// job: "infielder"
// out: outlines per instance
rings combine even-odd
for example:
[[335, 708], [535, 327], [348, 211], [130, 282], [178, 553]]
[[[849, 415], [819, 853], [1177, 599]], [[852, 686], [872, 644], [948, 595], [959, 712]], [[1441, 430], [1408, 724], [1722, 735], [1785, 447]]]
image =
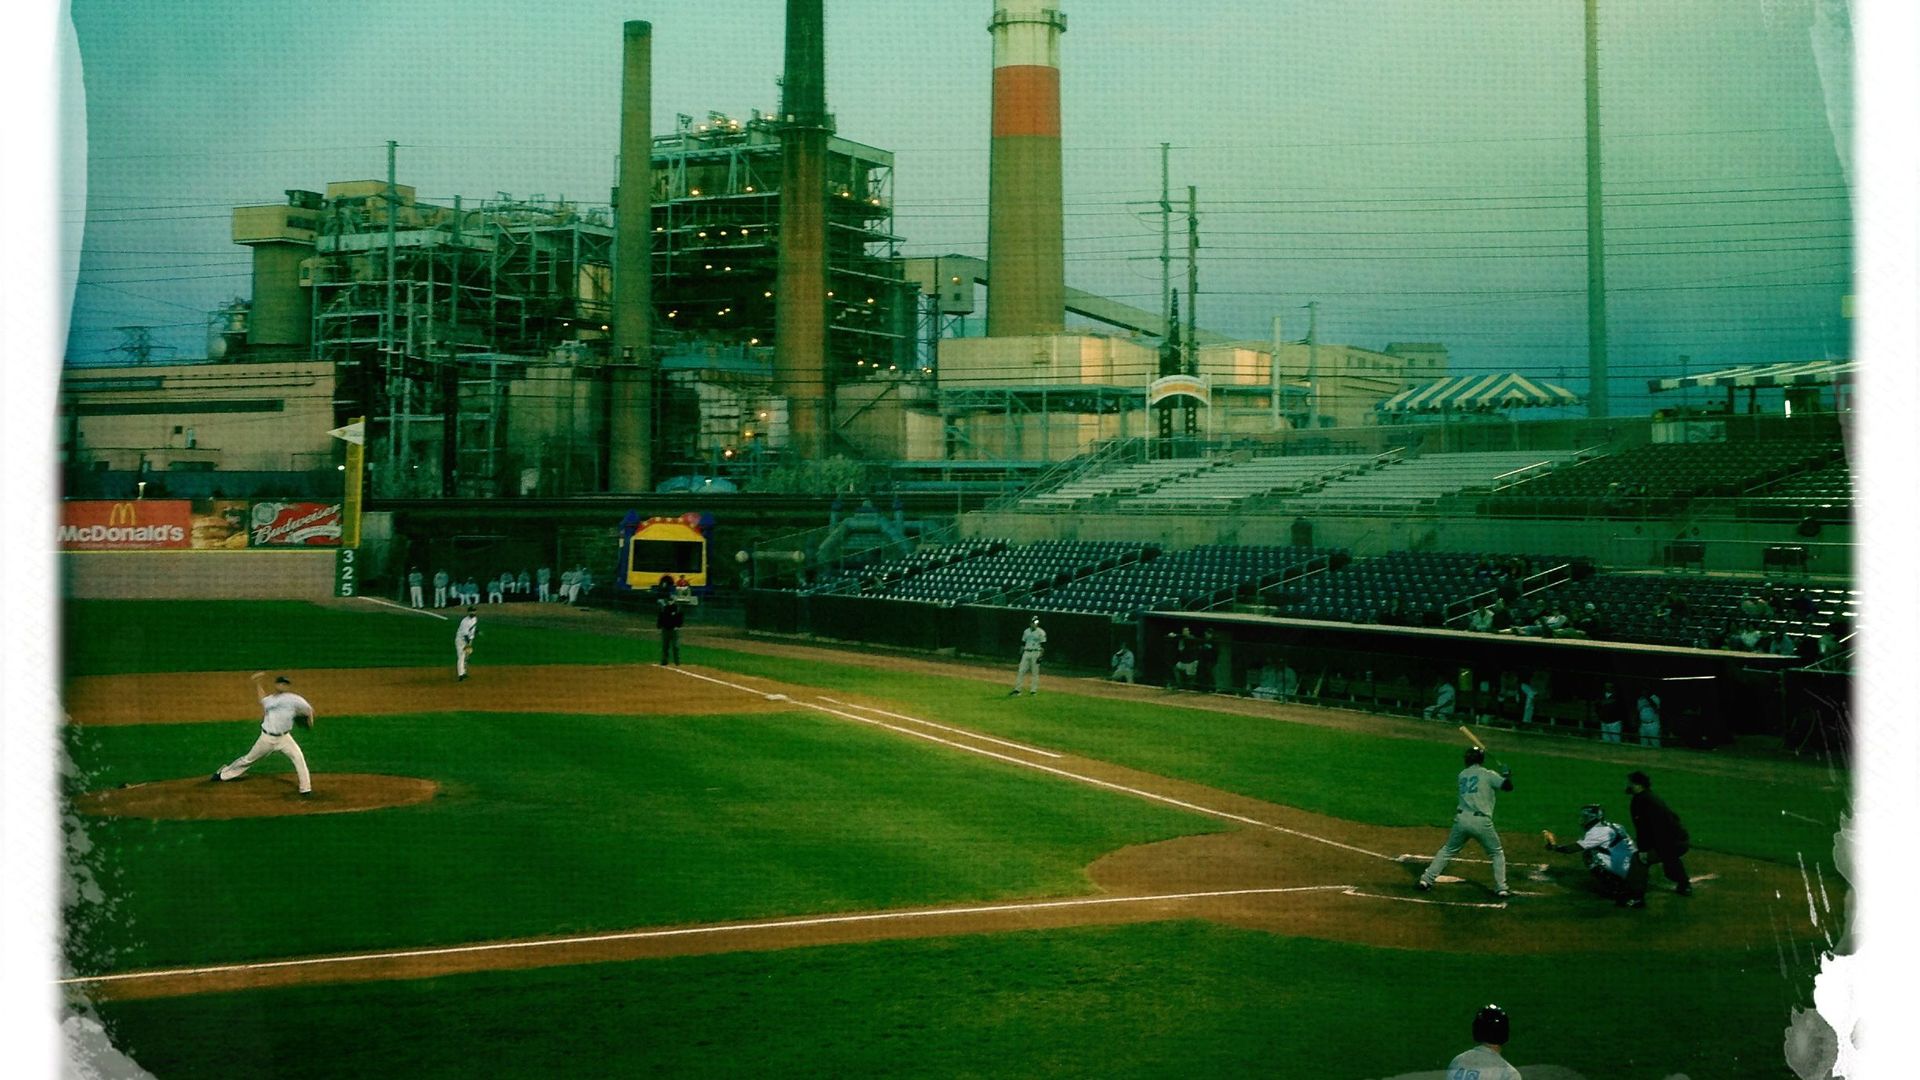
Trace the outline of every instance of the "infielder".
[[1478, 1045], [1456, 1056], [1448, 1066], [1445, 1080], [1521, 1080], [1521, 1073], [1504, 1059], [1502, 1052], [1510, 1036], [1510, 1021], [1504, 1010], [1497, 1005], [1490, 1004], [1477, 1011], [1472, 1024], [1472, 1036]]
[[469, 604], [457, 628], [455, 638], [456, 666], [457, 681], [464, 681], [468, 676], [468, 661], [477, 632], [477, 608]]
[[1041, 628], [1039, 617], [1033, 616], [1029, 625], [1023, 632], [1021, 640], [1021, 652], [1014, 685], [1008, 696], [1018, 696], [1023, 681], [1027, 681], [1029, 697], [1037, 693], [1039, 664], [1047, 638], [1045, 631]]
[[1503, 900], [1509, 898], [1504, 851], [1493, 821], [1497, 791], [1511, 791], [1510, 770], [1503, 765], [1497, 773], [1484, 766], [1484, 751], [1477, 746], [1468, 748], [1464, 755], [1465, 768], [1457, 775], [1457, 808], [1449, 837], [1420, 877], [1417, 886], [1422, 892], [1431, 890], [1435, 881], [1451, 860], [1456, 857], [1469, 838], [1476, 840], [1491, 857], [1496, 896]]
[[260, 734], [249, 751], [212, 774], [211, 781], [218, 782], [236, 780], [243, 776], [254, 763], [272, 753], [278, 752], [287, 756], [295, 767], [299, 795], [312, 796], [311, 777], [302, 751], [291, 735], [291, 729], [297, 721], [302, 727], [312, 728], [315, 712], [307, 700], [290, 690], [290, 680], [284, 676], [276, 678], [273, 693], [269, 694], [263, 683], [265, 672], [256, 672], [251, 677], [254, 690], [263, 708]]
[[1612, 897], [1618, 907], [1644, 908], [1648, 872], [1646, 863], [1635, 857], [1635, 844], [1624, 829], [1606, 819], [1602, 808], [1595, 803], [1581, 807], [1579, 818], [1582, 836], [1572, 843], [1557, 843], [1551, 833], [1546, 833], [1547, 849], [1562, 853], [1581, 855], [1594, 881], [1603, 893]]
[[418, 567], [412, 567], [408, 575], [407, 579], [411, 607], [417, 609], [424, 608], [423, 593], [424, 578]]

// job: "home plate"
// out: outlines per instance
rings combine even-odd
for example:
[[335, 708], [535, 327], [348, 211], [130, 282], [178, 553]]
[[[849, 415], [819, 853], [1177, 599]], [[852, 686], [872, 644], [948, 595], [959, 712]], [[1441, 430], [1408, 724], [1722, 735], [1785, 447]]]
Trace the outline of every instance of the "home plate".
[[765, 695], [765, 699], [769, 701], [782, 701], [789, 700], [788, 695], [781, 693], [772, 693]]

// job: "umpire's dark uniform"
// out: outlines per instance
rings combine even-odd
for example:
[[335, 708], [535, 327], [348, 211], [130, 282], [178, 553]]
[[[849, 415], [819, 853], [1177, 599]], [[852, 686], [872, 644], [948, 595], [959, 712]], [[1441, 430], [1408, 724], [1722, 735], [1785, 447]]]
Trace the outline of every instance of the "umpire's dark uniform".
[[1650, 790], [1650, 780], [1644, 772], [1629, 773], [1627, 791], [1631, 796], [1630, 813], [1639, 850], [1649, 861], [1659, 861], [1665, 875], [1674, 883], [1676, 894], [1687, 895], [1691, 893], [1691, 884], [1681, 858], [1691, 850], [1689, 835], [1675, 812]]

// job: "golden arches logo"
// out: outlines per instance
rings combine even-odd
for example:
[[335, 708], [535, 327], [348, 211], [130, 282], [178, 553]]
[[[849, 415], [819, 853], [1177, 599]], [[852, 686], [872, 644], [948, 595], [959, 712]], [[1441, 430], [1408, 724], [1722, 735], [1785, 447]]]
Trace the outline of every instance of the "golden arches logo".
[[123, 526], [132, 527], [139, 525], [136, 504], [132, 502], [121, 502], [113, 505], [110, 511], [108, 524], [110, 528]]

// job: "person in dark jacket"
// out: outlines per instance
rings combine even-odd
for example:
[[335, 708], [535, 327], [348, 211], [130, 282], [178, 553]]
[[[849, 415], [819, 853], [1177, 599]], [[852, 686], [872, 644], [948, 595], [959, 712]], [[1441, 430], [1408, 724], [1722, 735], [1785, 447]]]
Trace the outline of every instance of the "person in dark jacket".
[[1637, 856], [1644, 864], [1658, 862], [1666, 876], [1674, 883], [1676, 894], [1690, 896], [1693, 888], [1681, 858], [1691, 850], [1689, 835], [1675, 812], [1658, 796], [1650, 790], [1650, 779], [1646, 773], [1637, 770], [1630, 773], [1625, 791], [1632, 796], [1629, 809], [1638, 848]]
[[661, 634], [661, 666], [680, 665], [679, 631], [684, 621], [684, 613], [676, 599], [671, 579], [664, 577], [654, 591], [657, 614], [656, 625]]

